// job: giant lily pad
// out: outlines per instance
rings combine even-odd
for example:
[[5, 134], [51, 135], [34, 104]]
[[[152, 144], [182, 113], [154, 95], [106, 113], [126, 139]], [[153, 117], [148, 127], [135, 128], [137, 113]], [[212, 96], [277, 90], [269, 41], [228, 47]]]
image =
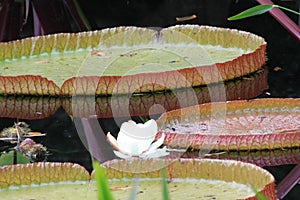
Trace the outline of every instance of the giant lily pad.
[[[235, 161], [205, 160], [171, 160], [166, 169], [168, 181], [168, 186], [171, 198], [175, 199], [192, 195], [197, 199], [201, 197], [208, 199], [219, 196], [223, 199], [255, 199], [254, 189], [262, 193], [270, 200], [276, 199], [273, 176], [265, 170], [254, 165]], [[5, 166], [0, 168], [0, 194], [3, 199], [55, 199], [97, 199], [96, 187], [94, 183], [89, 181], [90, 178], [85, 169], [76, 164], [66, 163], [37, 163], [33, 164]], [[133, 182], [139, 186], [138, 198], [143, 199], [159, 199], [163, 193], [161, 193], [160, 174], [161, 160], [146, 160], [135, 159], [131, 160], [117, 160], [109, 161], [103, 164], [110, 188], [115, 199], [127, 199], [134, 188]], [[139, 178], [135, 180], [136, 172], [132, 170], [140, 168], [142, 167], [149, 170], [139, 174]], [[157, 170], [154, 171], [148, 168], [152, 166], [160, 166]], [[123, 168], [126, 171], [118, 171]]]
[[171, 90], [186, 87], [190, 87], [232, 79], [255, 71], [261, 68], [266, 60], [265, 53], [266, 43], [264, 39], [253, 34], [241, 31], [206, 26], [186, 25], [171, 27], [157, 31], [151, 29], [132, 27], [120, 27], [91, 32], [76, 33], [72, 34], [66, 33], [35, 37], [6, 43], [0, 43], [0, 94], [9, 94], [52, 95], [93, 94], [105, 95], [131, 93], [150, 92], [164, 90]]
[[[201, 160], [183, 159], [177, 160], [169, 160], [166, 170], [166, 174], [168, 179], [168, 188], [171, 199], [182, 199], [186, 198], [197, 199], [256, 199], [252, 189], [254, 189], [265, 195], [267, 199], [276, 199], [274, 185], [274, 178], [266, 171], [254, 165], [235, 161], [216, 160], [204, 159]], [[152, 170], [151, 167], [160, 169], [162, 165], [165, 161], [159, 160], [145, 160], [134, 159], [130, 160], [115, 160], [104, 163], [105, 170], [111, 187], [120, 188], [130, 185], [133, 181], [133, 188], [136, 183], [138, 184], [138, 191], [143, 191], [137, 195], [141, 199], [159, 199], [161, 196], [161, 175], [160, 170]], [[125, 199], [130, 195], [130, 190], [122, 190], [113, 193], [117, 199]], [[145, 172], [135, 175], [140, 170]], [[135, 176], [136, 180], [132, 180]]]
[[[82, 167], [76, 164], [68, 163], [35, 163], [33, 164], [22, 164], [5, 166], [0, 168], [0, 189], [1, 198], [14, 200], [15, 199], [58, 199], [69, 198], [73, 191], [76, 191], [77, 186], [82, 188], [81, 192], [87, 192], [88, 190], [89, 173]], [[77, 193], [73, 197], [79, 199], [85, 199], [86, 193]]]
[[223, 103], [211, 103], [185, 108], [164, 113], [157, 121], [160, 128], [160, 132], [166, 133], [165, 143], [166, 145], [185, 148], [190, 147], [197, 149], [235, 150], [270, 149], [300, 147], [300, 99], [271, 99], [259, 99], [247, 101], [234, 101]]

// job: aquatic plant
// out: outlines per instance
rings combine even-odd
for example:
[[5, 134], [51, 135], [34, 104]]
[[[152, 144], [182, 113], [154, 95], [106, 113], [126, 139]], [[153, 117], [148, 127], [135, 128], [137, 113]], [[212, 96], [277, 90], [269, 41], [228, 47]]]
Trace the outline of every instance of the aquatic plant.
[[[247, 32], [222, 28], [193, 25], [179, 25], [163, 29], [159, 32], [145, 28], [131, 27], [120, 27], [91, 32], [73, 33], [63, 33], [45, 36], [34, 37], [0, 44], [0, 65], [4, 67], [0, 77], [0, 94], [13, 95], [20, 95], [25, 94], [30, 95], [63, 96], [95, 94], [100, 95], [143, 93], [171, 90], [208, 84], [232, 79], [255, 72], [265, 64], [266, 58], [265, 54], [266, 44], [263, 38]], [[156, 57], [161, 57], [159, 63]], [[119, 70], [121, 65], [123, 71]], [[179, 45], [184, 43], [188, 45]]]
[[[161, 159], [150, 159], [146, 160], [134, 159], [129, 162], [128, 160], [115, 160], [104, 163], [95, 167], [95, 171], [90, 175], [84, 168], [77, 164], [67, 163], [50, 163], [46, 162], [21, 165], [15, 165], [0, 167], [0, 193], [2, 198], [10, 197], [29, 198], [59, 199], [68, 197], [74, 199], [108, 199], [120, 194], [122, 198], [130, 196], [132, 187], [128, 186], [137, 176], [135, 169], [141, 166], [147, 166], [149, 171], [149, 166], [161, 166]], [[235, 161], [206, 160], [196, 160], [179, 159], [171, 160], [170, 164], [165, 169], [165, 177], [160, 170], [150, 171], [138, 174], [138, 182], [151, 185], [152, 187], [140, 188], [138, 194], [141, 197], [147, 195], [152, 195], [156, 198], [160, 197], [163, 193], [167, 193], [167, 188], [172, 190], [169, 197], [172, 198], [174, 192], [178, 195], [186, 195], [192, 188], [195, 192], [192, 195], [201, 196], [203, 195], [211, 197], [219, 195], [230, 197], [229, 199], [236, 197], [237, 188], [244, 192], [239, 198], [246, 199], [257, 199], [254, 192], [252, 191], [251, 186], [270, 200], [276, 199], [273, 176], [265, 170], [254, 165]], [[201, 188], [196, 188], [194, 184], [199, 184], [199, 187], [210, 187], [215, 186], [216, 190], [201, 190]], [[159, 192], [151, 192], [151, 188], [155, 186], [159, 188]], [[191, 188], [183, 188], [179, 186], [181, 184], [189, 184]], [[131, 172], [120, 171], [119, 169], [129, 168]], [[100, 178], [99, 182], [95, 184], [94, 180]], [[162, 184], [153, 184], [153, 181], [157, 182]], [[97, 186], [102, 188], [98, 190], [94, 188], [98, 187]], [[168, 195], [165, 195], [165, 199], [168, 199]], [[104, 193], [105, 195], [97, 193]]]
[[122, 124], [116, 140], [109, 132], [107, 135], [107, 139], [117, 151], [113, 151], [118, 157], [127, 159], [128, 158], [136, 157], [145, 158], [162, 157], [168, 155], [167, 148], [158, 149], [163, 144], [164, 140], [164, 134], [154, 142], [153, 142], [157, 133], [157, 124], [155, 120], [151, 119], [144, 123], [145, 124], [135, 122], [131, 120]]
[[256, 1], [263, 5], [259, 5], [248, 9], [234, 16], [228, 18], [228, 20], [236, 20], [254, 16], [262, 14], [269, 11], [272, 16], [284, 27], [299, 41], [300, 41], [300, 28], [295, 24], [293, 20], [292, 20], [284, 13], [279, 9], [281, 9], [295, 14], [300, 15], [300, 13], [296, 11], [290, 9], [279, 5], [274, 5], [274, 3], [270, 0], [258, 0]]
[[272, 98], [268, 99], [258, 99], [246, 101], [234, 101], [209, 103], [171, 111], [164, 113], [157, 121], [160, 133], [165, 133], [165, 140], [164, 144], [171, 147], [175, 147], [199, 149], [222, 150], [249, 150], [278, 149], [299, 147], [300, 141], [300, 134], [298, 130], [300, 126], [299, 113], [299, 99], [287, 98], [286, 99]]

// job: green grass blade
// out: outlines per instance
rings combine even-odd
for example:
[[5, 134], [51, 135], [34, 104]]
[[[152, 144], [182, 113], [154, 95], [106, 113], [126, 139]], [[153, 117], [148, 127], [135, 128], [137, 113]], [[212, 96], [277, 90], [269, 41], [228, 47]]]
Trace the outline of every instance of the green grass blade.
[[169, 194], [168, 191], [167, 183], [166, 172], [165, 168], [163, 168], [161, 169], [162, 181], [162, 190], [163, 200], [170, 200]]
[[98, 162], [94, 162], [93, 165], [93, 167], [95, 171], [96, 182], [98, 191], [98, 199], [101, 200], [113, 200], [113, 197], [109, 188], [105, 175], [104, 171]]
[[246, 10], [236, 15], [230, 17], [227, 19], [231, 21], [233, 20], [237, 20], [250, 17], [253, 16], [259, 15], [267, 12], [272, 9], [272, 8], [277, 7], [277, 6], [269, 4], [262, 4], [264, 5], [259, 5]]
[[76, 0], [73, 1], [76, 9], [81, 19], [88, 31], [91, 31], [92, 29], [92, 28], [83, 12], [78, 3]]
[[256, 197], [257, 197], [258, 200], [267, 200], [267, 198], [261, 193], [253, 187], [252, 188], [253, 192], [254, 192]]

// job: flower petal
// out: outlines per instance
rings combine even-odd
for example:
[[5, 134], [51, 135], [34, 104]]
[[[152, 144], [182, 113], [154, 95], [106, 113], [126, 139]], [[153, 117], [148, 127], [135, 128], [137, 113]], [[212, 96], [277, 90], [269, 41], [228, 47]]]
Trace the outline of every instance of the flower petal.
[[150, 146], [154, 139], [157, 132], [157, 126], [156, 121], [152, 119], [148, 121], [144, 124], [137, 124], [133, 121], [125, 122], [121, 125], [120, 131], [117, 138], [117, 145], [119, 149], [120, 152], [122, 152], [135, 156], [137, 156], [148, 150]]
[[162, 145], [164, 141], [165, 135], [166, 134], [162, 133], [161, 137], [153, 143], [152, 143], [150, 147], [150, 148], [146, 151], [150, 153], [155, 151], [157, 149]]
[[165, 147], [160, 149], [156, 149], [155, 151], [149, 152], [148, 151], [143, 154], [142, 154], [138, 157], [143, 158], [157, 158], [169, 155], [169, 151], [168, 153], [167, 150], [166, 145]]
[[108, 141], [116, 150], [120, 151], [119, 147], [118, 146], [117, 141], [110, 133], [109, 131], [106, 136], [106, 137]]
[[126, 154], [125, 154], [121, 152], [117, 151], [113, 150], [115, 151], [113, 151], [116, 156], [120, 158], [127, 159], [133, 156]]
[[120, 150], [118, 151], [122, 152], [136, 156], [137, 156], [147, 150], [150, 146], [153, 140], [145, 139], [146, 140], [141, 140], [134, 138], [130, 137], [130, 136], [123, 133], [124, 132], [119, 132], [118, 138], [117, 140], [117, 144]]
[[127, 122], [125, 122], [121, 125], [120, 132], [124, 132], [123, 133], [131, 136], [132, 137], [140, 139], [147, 139], [154, 138], [157, 132], [157, 124], [155, 120], [151, 119], [152, 120], [149, 120], [144, 124], [141, 123], [137, 124], [133, 121], [131, 120]]

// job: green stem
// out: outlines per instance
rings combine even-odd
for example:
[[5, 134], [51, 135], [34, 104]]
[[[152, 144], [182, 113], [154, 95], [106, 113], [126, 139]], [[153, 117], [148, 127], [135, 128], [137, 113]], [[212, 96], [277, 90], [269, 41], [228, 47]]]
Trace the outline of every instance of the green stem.
[[81, 19], [88, 31], [91, 31], [92, 29], [88, 21], [79, 5], [77, 1], [78, 0], [74, 0], [74, 4], [77, 11]]
[[295, 14], [300, 15], [300, 12], [295, 11], [288, 8], [277, 5], [272, 6], [275, 8], [276, 8], [276, 7], [281, 9], [284, 10], [288, 11]]

